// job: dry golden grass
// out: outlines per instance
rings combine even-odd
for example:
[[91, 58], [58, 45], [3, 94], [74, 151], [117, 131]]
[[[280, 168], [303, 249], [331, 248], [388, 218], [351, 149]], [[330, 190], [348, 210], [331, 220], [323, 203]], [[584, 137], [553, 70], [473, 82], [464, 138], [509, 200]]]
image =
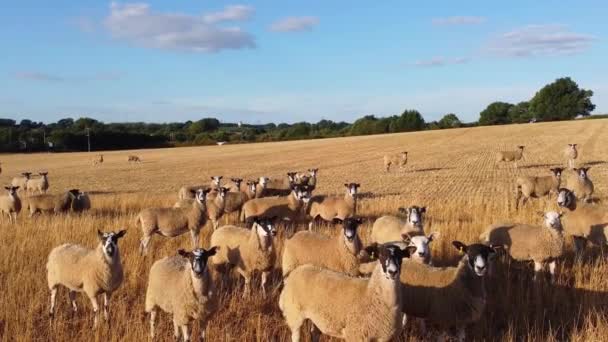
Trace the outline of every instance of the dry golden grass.
[[[514, 211], [514, 180], [517, 175], [547, 174], [550, 167], [567, 163], [562, 154], [565, 143], [578, 143], [580, 148], [579, 163], [585, 162], [592, 166], [590, 173], [599, 199], [605, 202], [608, 189], [608, 144], [608, 120], [587, 121], [463, 129], [391, 135], [278, 143], [137, 151], [143, 162], [129, 165], [127, 158], [131, 151], [105, 152], [103, 165], [91, 166], [92, 153], [3, 155], [0, 182], [6, 185], [14, 175], [23, 170], [48, 170], [52, 193], [78, 188], [91, 192], [94, 210], [82, 216], [58, 216], [29, 219], [23, 212], [16, 227], [3, 221], [0, 230], [0, 340], [22, 341], [43, 340], [81, 340], [141, 341], [147, 339], [148, 322], [142, 314], [148, 271], [153, 261], [176, 252], [179, 247], [191, 247], [188, 234], [174, 239], [153, 237], [148, 257], [144, 259], [137, 254], [141, 230], [133, 224], [135, 215], [141, 208], [173, 205], [179, 187], [186, 184], [207, 183], [210, 175], [240, 176], [245, 179], [265, 175], [273, 177], [284, 175], [286, 171], [320, 167], [320, 176], [316, 193], [343, 193], [343, 183], [350, 181], [361, 183], [360, 215], [371, 218], [360, 231], [366, 240], [374, 218], [407, 205], [425, 205], [429, 208], [427, 230], [438, 230], [443, 234], [434, 244], [434, 258], [439, 265], [454, 265], [458, 257], [450, 242], [455, 239], [473, 243], [484, 228], [493, 222], [506, 219], [523, 222], [540, 222], [533, 212], [553, 207], [553, 203], [538, 199], [519, 212]], [[555, 286], [534, 287], [528, 270], [516, 265], [500, 269], [497, 276], [488, 283], [489, 303], [483, 320], [468, 329], [468, 336], [477, 340], [604, 340], [608, 334], [608, 264], [600, 252], [591, 250], [582, 262], [569, 256], [558, 268], [559, 276]], [[79, 294], [80, 316], [71, 319], [66, 290], [59, 292], [56, 320], [50, 325], [47, 313], [49, 302], [45, 265], [48, 253], [54, 246], [67, 242], [75, 242], [92, 247], [97, 244], [95, 229], [114, 230], [121, 227], [129, 228], [120, 246], [126, 279], [114, 296], [111, 308], [112, 326], [91, 331], [92, 313], [89, 301]], [[210, 341], [286, 341], [290, 335], [277, 307], [278, 293], [265, 301], [255, 296], [247, 300], [241, 300], [242, 281], [235, 281], [221, 291], [221, 306], [206, 330]], [[518, 170], [506, 164], [495, 169], [495, 150], [513, 148], [517, 145], [526, 145], [525, 158]], [[410, 151], [407, 169], [384, 174], [382, 160], [383, 154], [402, 150]], [[158, 327], [159, 340], [172, 339], [172, 326], [167, 315], [161, 315]], [[409, 329], [398, 340], [420, 339]], [[204, 229], [203, 242], [207, 248], [210, 225]], [[275, 274], [272, 286], [279, 280]]]

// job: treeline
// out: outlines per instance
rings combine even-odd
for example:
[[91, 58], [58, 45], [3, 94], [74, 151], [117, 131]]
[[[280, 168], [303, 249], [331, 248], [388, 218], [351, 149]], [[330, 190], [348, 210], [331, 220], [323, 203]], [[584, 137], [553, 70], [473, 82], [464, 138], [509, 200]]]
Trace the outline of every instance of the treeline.
[[259, 125], [224, 123], [215, 118], [205, 118], [195, 121], [168, 123], [104, 123], [91, 118], [82, 117], [76, 120], [68, 118], [49, 124], [27, 120], [19, 122], [9, 119], [0, 119], [0, 152], [65, 151], [82, 151], [91, 150], [108, 150], [164, 147], [194, 145], [210, 145], [218, 142], [239, 143], [294, 140], [404, 132], [462, 127], [529, 122], [530, 120], [547, 121], [572, 119], [580, 115], [588, 116], [595, 107], [591, 102], [592, 91], [581, 89], [569, 78], [562, 78], [542, 88], [531, 100], [514, 105], [502, 102], [491, 103], [481, 114], [478, 122], [464, 123], [453, 113], [446, 114], [440, 121], [426, 122], [421, 114], [415, 110], [406, 110], [401, 114], [388, 117], [365, 116], [351, 123], [322, 120], [316, 123], [301, 122], [292, 124], [282, 123], [277, 125], [273, 123]]

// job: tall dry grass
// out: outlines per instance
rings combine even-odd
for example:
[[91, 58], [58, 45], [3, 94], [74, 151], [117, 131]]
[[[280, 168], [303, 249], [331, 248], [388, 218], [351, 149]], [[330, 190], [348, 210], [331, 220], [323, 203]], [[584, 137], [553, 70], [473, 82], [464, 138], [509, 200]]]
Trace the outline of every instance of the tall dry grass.
[[[128, 164], [129, 151], [104, 153], [104, 165], [92, 166], [87, 153], [60, 154], [0, 155], [3, 167], [0, 183], [9, 183], [12, 176], [23, 170], [48, 170], [52, 193], [72, 188], [91, 191], [94, 210], [84, 215], [41, 216], [32, 220], [22, 213], [17, 225], [12, 226], [5, 220], [0, 227], [0, 339], [4, 341], [69, 340], [140, 341], [147, 338], [148, 323], [142, 314], [148, 271], [154, 260], [173, 254], [181, 247], [191, 247], [188, 234], [174, 239], [153, 236], [148, 257], [139, 257], [138, 245], [142, 233], [134, 224], [134, 216], [141, 208], [171, 206], [181, 185], [207, 182], [209, 176], [217, 174], [250, 178], [262, 175], [279, 176], [290, 170], [302, 170], [313, 166], [321, 169], [316, 193], [342, 194], [342, 184], [348, 181], [361, 183], [360, 215], [370, 218], [360, 231], [366, 240], [374, 218], [386, 213], [394, 213], [399, 206], [425, 205], [429, 208], [427, 230], [441, 231], [441, 238], [433, 244], [433, 256], [439, 265], [454, 265], [460, 257], [450, 244], [455, 239], [473, 243], [487, 225], [497, 221], [540, 222], [533, 212], [555, 207], [546, 200], [536, 200], [519, 212], [514, 211], [514, 179], [519, 175], [548, 174], [548, 168], [567, 163], [561, 153], [566, 143], [579, 143], [580, 162], [592, 165], [591, 174], [599, 199], [605, 201], [608, 185], [608, 147], [607, 120], [463, 129], [367, 137], [231, 146], [138, 151], [144, 163]], [[500, 268], [496, 277], [488, 281], [489, 305], [482, 320], [468, 329], [468, 335], [475, 340], [585, 341], [604, 340], [608, 334], [608, 265], [601, 251], [593, 249], [580, 261], [568, 255], [558, 268], [559, 275], [555, 285], [532, 286], [530, 268], [514, 264]], [[53, 247], [66, 242], [75, 242], [92, 247], [97, 244], [95, 231], [123, 228], [129, 231], [119, 245], [126, 274], [125, 281], [112, 298], [111, 312], [112, 324], [93, 331], [90, 302], [82, 296], [78, 296], [79, 316], [71, 317], [66, 290], [59, 293], [56, 319], [51, 325], [48, 318], [49, 292], [46, 285], [45, 259]], [[289, 334], [277, 306], [277, 292], [264, 301], [255, 295], [245, 300], [241, 299], [242, 282], [235, 278], [222, 289], [220, 309], [209, 324], [206, 335], [213, 341], [287, 341]], [[495, 168], [494, 151], [526, 144], [525, 159], [518, 170], [506, 164]], [[407, 170], [385, 174], [381, 165], [384, 152], [410, 151]], [[170, 318], [161, 314], [158, 327], [159, 341], [173, 338]], [[420, 340], [415, 331], [407, 329], [397, 340]], [[203, 232], [203, 244], [207, 248], [210, 234], [208, 225]], [[332, 227], [319, 227], [320, 231], [334, 234]], [[273, 277], [271, 287], [279, 281], [278, 271]], [[279, 236], [278, 249], [282, 248], [282, 232]], [[234, 222], [236, 217], [230, 216], [224, 222]]]

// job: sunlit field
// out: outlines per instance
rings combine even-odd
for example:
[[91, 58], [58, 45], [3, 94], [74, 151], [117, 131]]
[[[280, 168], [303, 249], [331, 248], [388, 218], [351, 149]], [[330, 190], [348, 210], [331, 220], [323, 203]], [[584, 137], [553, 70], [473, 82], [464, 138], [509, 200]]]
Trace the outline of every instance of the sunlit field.
[[[140, 228], [135, 225], [135, 215], [143, 208], [172, 206], [182, 185], [207, 184], [211, 175], [249, 179], [261, 176], [282, 177], [289, 171], [303, 171], [312, 167], [319, 167], [319, 181], [315, 194], [343, 194], [345, 182], [361, 183], [358, 213], [366, 220], [359, 233], [366, 242], [374, 219], [384, 214], [396, 214], [398, 207], [411, 205], [428, 206], [425, 232], [440, 231], [441, 237], [431, 245], [436, 266], [456, 265], [459, 255], [450, 243], [457, 239], [467, 243], [476, 242], [480, 232], [496, 221], [541, 223], [536, 211], [557, 208], [553, 201], [535, 198], [517, 213], [515, 209], [515, 178], [519, 175], [549, 175], [549, 168], [568, 165], [562, 152], [567, 143], [577, 143], [579, 148], [578, 165], [590, 165], [589, 175], [595, 185], [595, 196], [602, 206], [608, 201], [608, 119], [459, 129], [401, 134], [303, 141], [132, 151], [104, 152], [104, 164], [92, 165], [93, 153], [1, 155], [2, 168], [1, 183], [7, 185], [20, 171], [49, 171], [50, 193], [59, 193], [75, 187], [90, 193], [93, 209], [82, 215], [39, 216], [31, 220], [23, 210], [14, 226], [4, 219], [0, 228], [0, 338], [5, 341], [53, 340], [58, 341], [143, 341], [148, 339], [148, 318], [144, 314], [144, 301], [149, 269], [154, 261], [191, 245], [189, 233], [173, 239], [153, 236], [146, 258], [139, 256]], [[518, 264], [506, 265], [487, 281], [488, 297], [486, 312], [480, 322], [467, 328], [467, 336], [473, 340], [559, 340], [592, 341], [605, 340], [608, 333], [608, 264], [602, 251], [589, 247], [583, 259], [575, 259], [570, 252], [559, 264], [556, 284], [533, 285], [531, 268]], [[49, 298], [45, 266], [48, 254], [53, 247], [70, 241], [93, 248], [97, 243], [97, 230], [116, 230], [120, 228], [129, 230], [119, 244], [126, 279], [111, 299], [111, 323], [92, 330], [92, 310], [89, 299], [78, 294], [79, 314], [72, 318], [67, 291], [60, 288], [55, 320], [51, 323], [48, 316]], [[232, 282], [222, 287], [219, 308], [207, 327], [208, 341], [288, 341], [290, 334], [278, 307], [278, 290], [265, 301], [255, 289], [250, 298], [242, 300], [242, 280], [233, 275]], [[517, 169], [510, 163], [495, 165], [495, 151], [514, 148], [525, 144], [524, 158]], [[383, 154], [409, 151], [409, 161], [405, 168], [383, 172]], [[173, 328], [169, 315], [160, 314], [157, 327], [158, 340], [172, 340]], [[421, 340], [416, 328], [408, 327], [396, 340]], [[208, 248], [211, 226], [209, 222], [202, 232], [202, 245]], [[315, 230], [329, 234], [338, 231], [331, 225], [318, 225]], [[269, 287], [275, 288], [281, 278], [278, 264]], [[126, 157], [135, 153], [143, 159], [141, 164], [129, 164]], [[286, 233], [280, 228], [276, 244], [280, 253]], [[223, 224], [238, 222], [235, 214], [222, 219]], [[192, 336], [200, 336], [196, 324]], [[259, 277], [252, 288], [259, 289]]]

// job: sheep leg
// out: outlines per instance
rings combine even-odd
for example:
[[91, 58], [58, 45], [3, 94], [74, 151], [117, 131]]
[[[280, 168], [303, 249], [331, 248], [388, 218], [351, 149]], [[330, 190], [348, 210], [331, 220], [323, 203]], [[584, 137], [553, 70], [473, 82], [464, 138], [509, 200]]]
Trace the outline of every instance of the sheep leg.
[[99, 307], [97, 297], [95, 294], [90, 294], [89, 297], [90, 300], [92, 305], [94, 314], [94, 318], [93, 327], [96, 328], [98, 323], [98, 319]]
[[199, 328], [200, 326], [201, 341], [204, 341], [205, 339], [205, 334], [207, 322], [206, 320], [201, 320], [200, 323]]
[[[291, 331], [291, 341], [294, 342], [299, 342], [300, 340], [301, 332], [300, 330], [304, 320], [302, 317], [293, 317], [287, 318], [286, 316], [287, 322], [287, 323]], [[295, 320], [291, 320], [291, 318], [295, 318]]]
[[533, 279], [535, 281], [539, 280], [538, 279], [539, 274], [541, 273], [543, 268], [543, 264], [540, 262], [536, 262], [535, 260], [534, 265], [534, 271], [535, 273]]
[[151, 339], [154, 339], [155, 335], [155, 326], [157, 314], [157, 312], [156, 308], [153, 308], [150, 313], [150, 335]]
[[76, 314], [78, 310], [77, 309], [76, 297], [76, 293], [77, 292], [69, 290], [69, 299], [71, 303], [73, 314], [74, 315]]
[[555, 277], [556, 261], [554, 260], [555, 261], [551, 261], [548, 266], [549, 266], [549, 270], [551, 277], [551, 282], [554, 283], [555, 281]]
[[17, 217], [17, 212], [14, 212], [12, 216], [13, 216], [13, 223], [16, 224], [17, 224], [17, 219], [18, 215]]
[[460, 342], [464, 342], [466, 338], [465, 328], [464, 327], [460, 327], [459, 329], [458, 327], [457, 340]]
[[178, 323], [174, 319], [173, 323], [174, 329], [174, 338], [177, 340], [175, 341], [179, 341], [180, 337], [180, 328]]
[[580, 254], [585, 248], [586, 242], [585, 238], [576, 236], [573, 237], [575, 250], [577, 256], [580, 256]]
[[104, 292], [104, 312], [103, 310], [104, 315], [104, 319], [107, 321], [109, 321], [109, 302], [111, 295], [110, 293]]
[[320, 331], [312, 321], [310, 330], [311, 336], [311, 341], [314, 342], [318, 342], [320, 337]]
[[245, 282], [244, 288], [243, 297], [244, 298], [248, 297], [250, 292], [250, 276], [245, 272], [241, 269], [237, 269], [238, 273], [244, 278]]
[[190, 337], [188, 329], [188, 325], [186, 324], [185, 324], [181, 326], [182, 333], [184, 342], [188, 342], [190, 341]]
[[267, 295], [266, 293], [266, 289], [265, 285], [266, 285], [269, 273], [270, 272], [262, 272], [261, 277], [261, 287], [263, 299], [266, 299]]
[[141, 239], [140, 248], [140, 255], [145, 256], [147, 253], [147, 247], [150, 241], [151, 237], [152, 236], [145, 236]]
[[51, 301], [50, 306], [49, 315], [52, 320], [54, 317], [54, 313], [55, 303], [57, 291], [57, 286], [53, 286], [55, 287], [51, 288], [50, 303]]

